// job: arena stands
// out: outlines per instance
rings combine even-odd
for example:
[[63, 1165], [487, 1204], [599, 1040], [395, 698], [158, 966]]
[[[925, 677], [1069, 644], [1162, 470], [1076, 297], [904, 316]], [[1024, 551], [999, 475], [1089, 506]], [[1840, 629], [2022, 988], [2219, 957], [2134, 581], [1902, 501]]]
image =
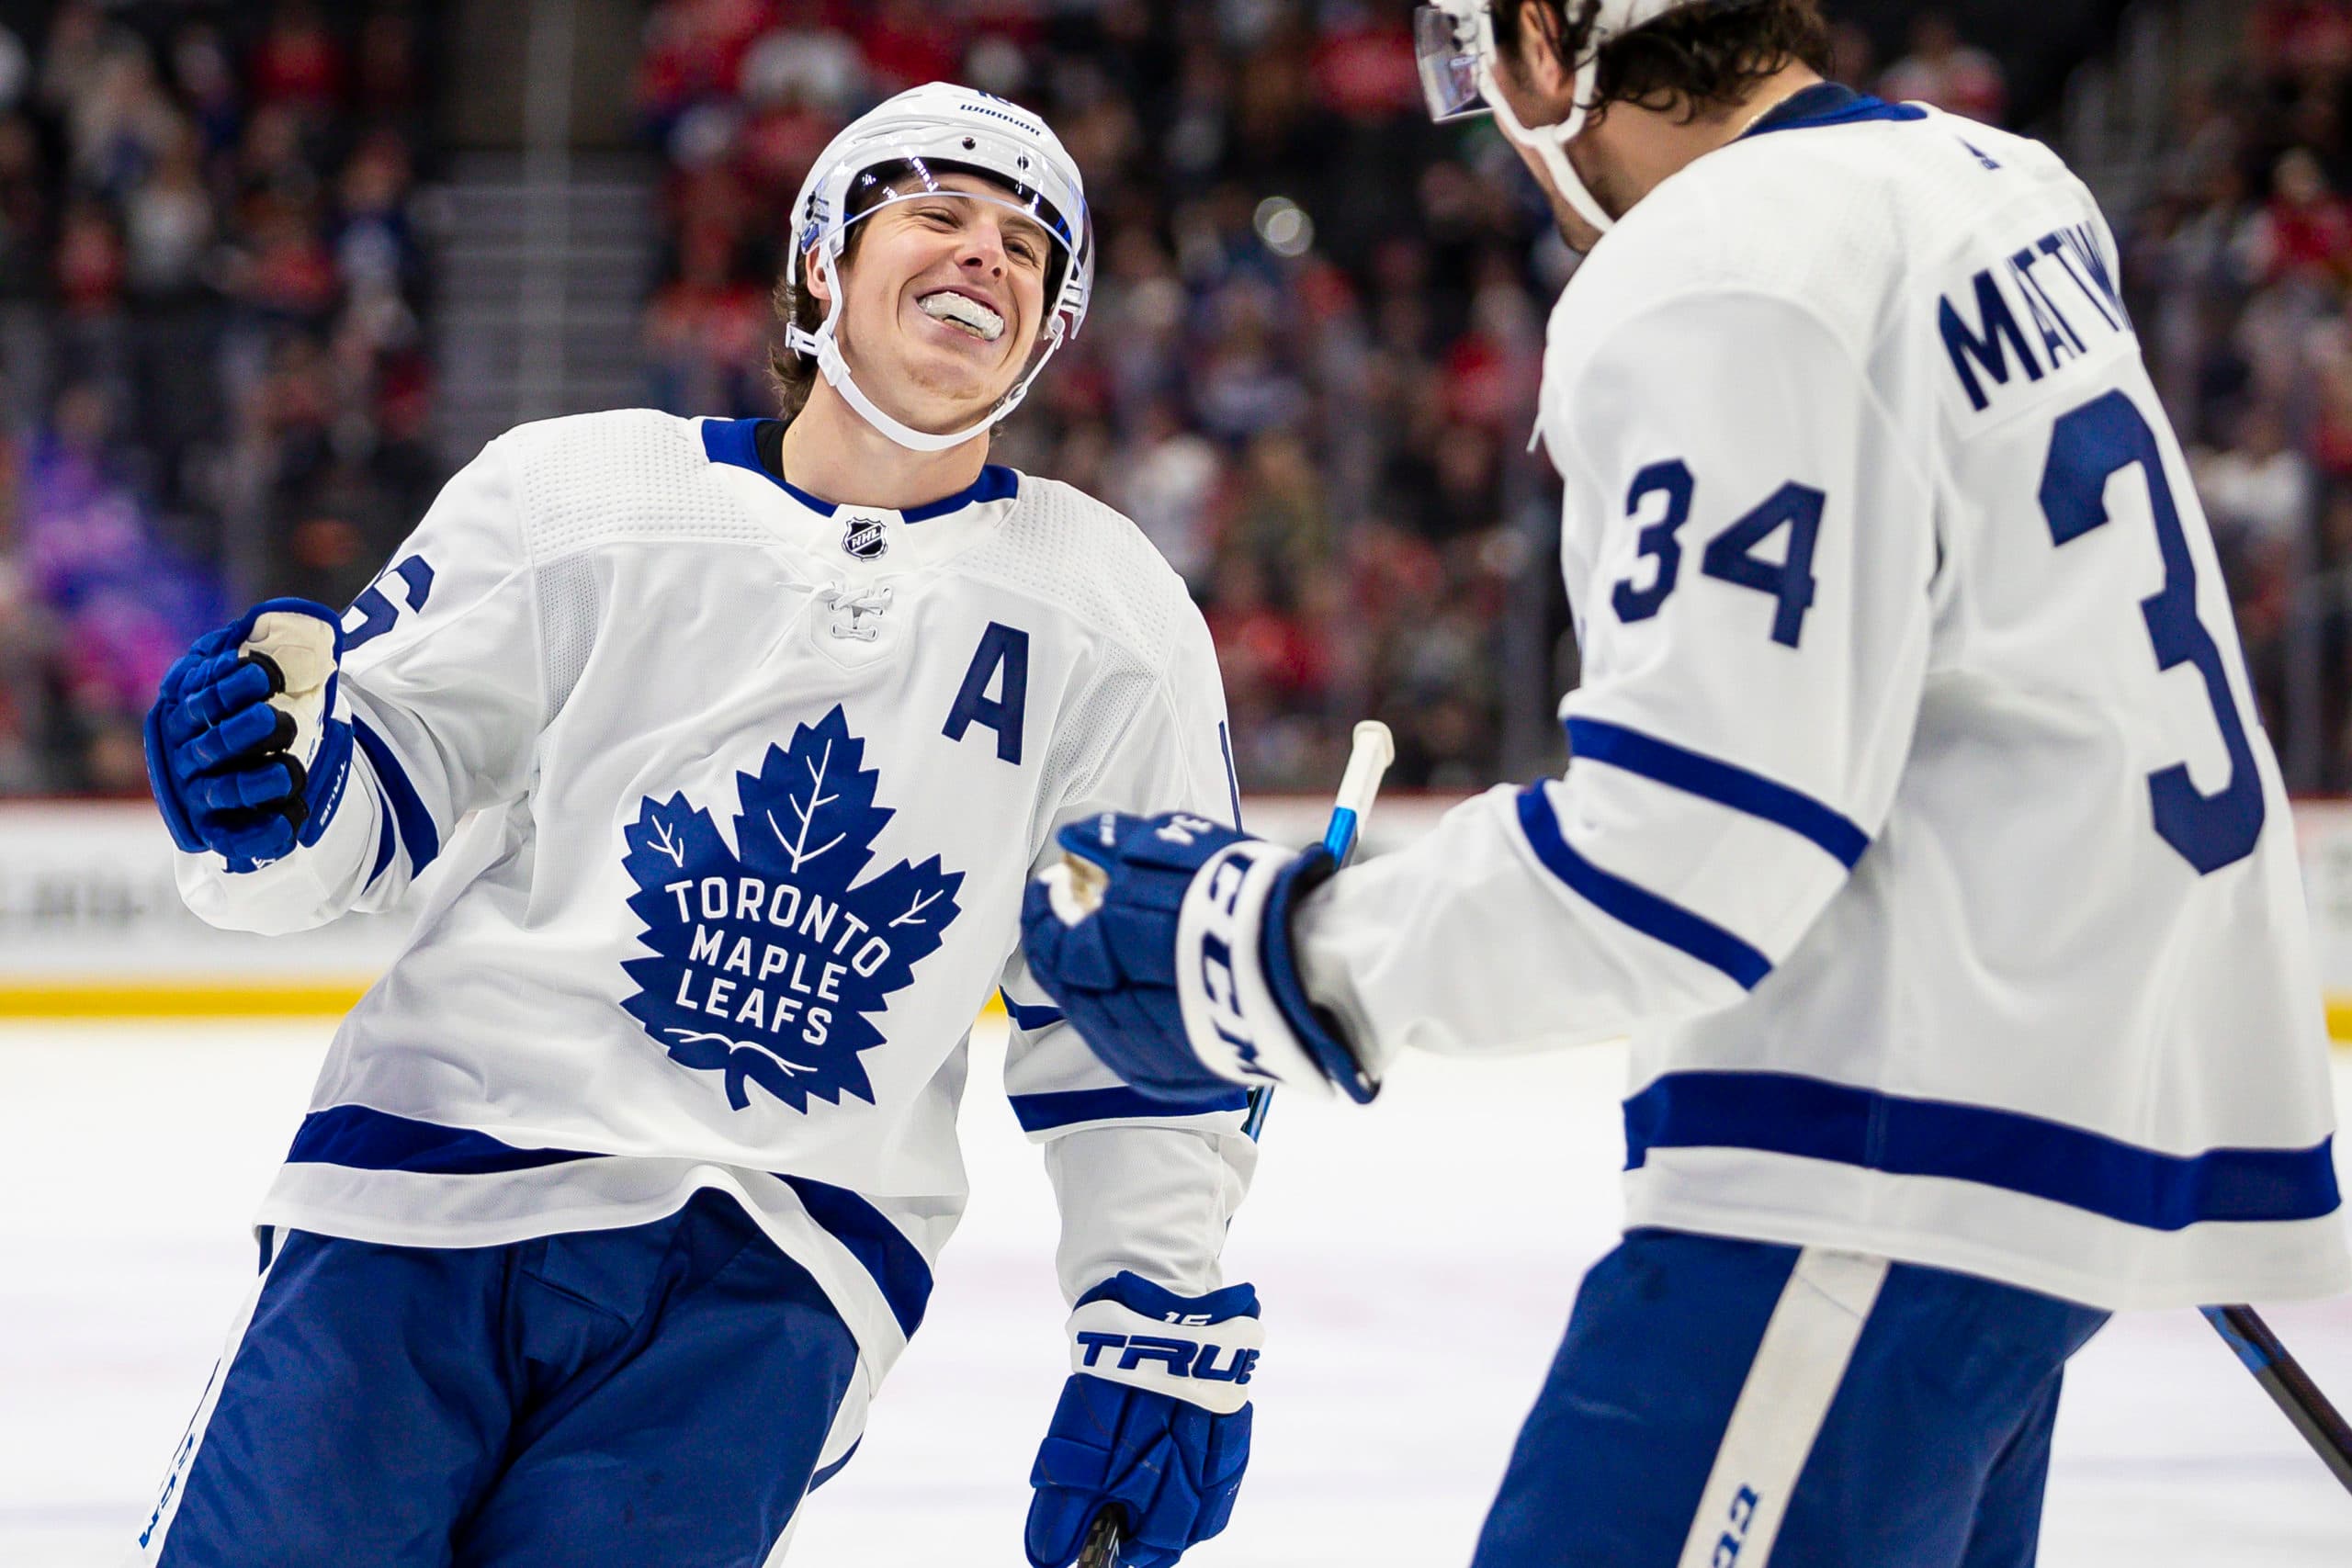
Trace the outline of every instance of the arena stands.
[[[1464, 788], [1557, 756], [1547, 705], [1576, 671], [1549, 544], [1555, 502], [1544, 458], [1526, 452], [1544, 310], [1573, 265], [1515, 158], [1487, 125], [1429, 126], [1417, 103], [1406, 1], [653, 0], [633, 85], [643, 145], [661, 171], [663, 265], [642, 316], [642, 400], [684, 413], [764, 412], [769, 303], [789, 201], [808, 163], [846, 117], [906, 83], [948, 74], [1035, 105], [1057, 123], [1090, 175], [1102, 267], [1092, 317], [1002, 436], [1002, 458], [1090, 488], [1136, 517], [1194, 587], [1224, 654], [1241, 775], [1251, 789], [1326, 788], [1352, 717], [1385, 716], [1399, 737], [1398, 784]], [[427, 438], [435, 381], [421, 329], [435, 297], [414, 193], [437, 167], [430, 53], [446, 7], [427, 1], [69, 4], [1, 9], [0, 183], [0, 793], [136, 790], [135, 722], [160, 668], [196, 628], [263, 592], [347, 602], [427, 502], [447, 464]], [[2114, 211], [2141, 333], [2212, 513], [2263, 711], [2299, 788], [2352, 786], [2352, 3], [2266, 0], [2170, 69], [2182, 86], [2144, 200]], [[1916, 7], [1906, 28], [1840, 29], [1842, 73], [1981, 115], [2013, 101], [1996, 43]]]
[[143, 787], [136, 726], [167, 662], [232, 603], [274, 592], [347, 602], [431, 495], [440, 476], [423, 439], [432, 387], [417, 326], [430, 298], [409, 206], [425, 144], [431, 5], [198, 4], [111, 6], [74, 3], [18, 9], [22, 28], [0, 27], [0, 791], [122, 793]]

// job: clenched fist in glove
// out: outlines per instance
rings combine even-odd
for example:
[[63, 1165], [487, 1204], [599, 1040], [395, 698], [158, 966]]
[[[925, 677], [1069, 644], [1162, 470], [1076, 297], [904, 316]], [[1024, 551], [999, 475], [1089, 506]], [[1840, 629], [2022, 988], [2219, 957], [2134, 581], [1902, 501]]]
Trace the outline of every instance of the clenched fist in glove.
[[1063, 829], [1059, 842], [1091, 868], [1100, 899], [1091, 907], [1067, 864], [1056, 866], [1027, 891], [1023, 916], [1024, 950], [1035, 976], [1103, 1063], [1139, 1090], [1176, 1101], [1227, 1090], [1228, 1084], [1303, 1086], [1328, 1092], [1332, 1086], [1362, 1103], [1377, 1092], [1335, 1020], [1308, 998], [1296, 960], [1289, 922], [1295, 905], [1338, 869], [1336, 858], [1319, 844], [1299, 853], [1182, 812], [1149, 818], [1111, 814]]
[[315, 840], [337, 806], [349, 768], [351, 728], [347, 714], [337, 712], [336, 680], [343, 637], [334, 612], [308, 600], [277, 599], [262, 603], [232, 624], [204, 635], [167, 671], [143, 729], [151, 786], [175, 841], [183, 852], [220, 853], [233, 871], [249, 871]]
[[1034, 1466], [1025, 1544], [1032, 1568], [1067, 1568], [1076, 1558], [1095, 1518], [1109, 1507], [1123, 1512], [1124, 1568], [1170, 1568], [1189, 1547], [1219, 1532], [1228, 1520], [1248, 1459], [1251, 1415], [1248, 1390], [1262, 1345], [1254, 1289], [1239, 1284], [1197, 1298], [1180, 1297], [1130, 1272], [1121, 1272], [1080, 1297], [1069, 1323], [1073, 1367]]

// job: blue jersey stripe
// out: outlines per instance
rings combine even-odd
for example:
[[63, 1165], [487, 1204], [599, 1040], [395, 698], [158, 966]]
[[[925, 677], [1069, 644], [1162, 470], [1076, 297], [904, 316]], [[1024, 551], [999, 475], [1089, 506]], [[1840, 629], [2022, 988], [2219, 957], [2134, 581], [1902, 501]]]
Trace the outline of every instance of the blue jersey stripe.
[[1521, 792], [1516, 807], [1523, 832], [1541, 863], [1571, 889], [1612, 918], [1725, 974], [1745, 988], [1753, 989], [1771, 970], [1766, 955], [1733, 933], [1694, 913], [1592, 864], [1565, 841], [1542, 781]]
[[362, 1169], [471, 1175], [516, 1171], [596, 1156], [569, 1150], [520, 1148], [477, 1131], [443, 1126], [357, 1105], [340, 1105], [311, 1112], [302, 1120], [287, 1157], [293, 1164], [327, 1164]]
[[412, 865], [412, 874], [421, 874], [437, 857], [441, 847], [434, 819], [390, 745], [364, 721], [354, 717], [353, 735], [381, 785]]
[[1159, 1099], [1125, 1087], [1010, 1096], [1012, 1106], [1023, 1129], [1031, 1134], [1086, 1122], [1140, 1118], [1156, 1119], [1245, 1111], [1250, 1106], [1247, 1092], [1238, 1088], [1205, 1099], [1179, 1101]]
[[1064, 1022], [1065, 1016], [1061, 1010], [1050, 1006], [1024, 1004], [1016, 1001], [1001, 989], [1000, 998], [1013, 1026], [1024, 1031], [1035, 1032]]
[[[290, 1164], [328, 1164], [355, 1168], [451, 1175], [493, 1174], [606, 1156], [581, 1151], [517, 1148], [480, 1131], [447, 1127], [357, 1105], [341, 1105], [311, 1112], [303, 1119], [287, 1159]], [[815, 1224], [839, 1241], [872, 1276], [901, 1330], [910, 1337], [923, 1317], [933, 1282], [930, 1267], [913, 1243], [876, 1208], [852, 1191], [803, 1178], [775, 1172], [794, 1191]]]
[[379, 794], [376, 797], [381, 815], [378, 847], [366, 886], [371, 886], [389, 866], [396, 852], [397, 844], [393, 816], [388, 803]]
[[2052, 1121], [1990, 1107], [1906, 1098], [1800, 1076], [1768, 1072], [1692, 1071], [1662, 1076], [1623, 1104], [1629, 1169], [1643, 1167], [1652, 1148], [1741, 1148], [1835, 1162], [1893, 1174], [1962, 1180], [2040, 1198], [2132, 1225], [2171, 1233], [2204, 1222], [2283, 1222], [2320, 1217], [2336, 1212], [2339, 1199], [2329, 1139], [2305, 1149], [2211, 1149], [2190, 1156], [2165, 1154]]
[[807, 1491], [813, 1492], [835, 1476], [854, 1456], [862, 1441], [862, 1434], [839, 1459], [817, 1471], [811, 1477], [808, 1484]]
[[1566, 726], [1574, 759], [1605, 763], [1788, 829], [1812, 841], [1850, 870], [1869, 846], [1871, 839], [1854, 821], [1820, 802], [1763, 775], [1612, 723], [1573, 717]]
[[932, 1270], [917, 1247], [878, 1210], [853, 1191], [809, 1179], [778, 1173], [801, 1201], [813, 1221], [843, 1245], [874, 1279], [901, 1330], [910, 1338], [922, 1320], [933, 1286]]

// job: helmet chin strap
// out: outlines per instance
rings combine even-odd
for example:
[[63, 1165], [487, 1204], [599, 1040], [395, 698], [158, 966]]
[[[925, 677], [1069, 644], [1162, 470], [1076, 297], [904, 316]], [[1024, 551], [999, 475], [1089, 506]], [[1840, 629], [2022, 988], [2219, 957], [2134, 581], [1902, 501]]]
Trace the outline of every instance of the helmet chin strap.
[[1064, 329], [1060, 317], [1055, 318], [1045, 351], [1020, 381], [980, 420], [959, 431], [937, 434], [915, 429], [881, 409], [857, 384], [836, 340], [843, 296], [829, 246], [817, 250], [816, 265], [832, 298], [824, 320], [813, 333], [796, 325], [786, 328], [786, 347], [813, 357], [825, 379], [863, 419], [892, 441], [912, 451], [933, 452], [950, 449], [985, 433], [1018, 407], [1035, 379], [1061, 344]]
[[1498, 125], [1511, 141], [1535, 153], [1563, 197], [1584, 221], [1604, 235], [1616, 222], [1604, 209], [1573, 167], [1566, 152], [1566, 145], [1584, 130], [1589, 118], [1587, 106], [1594, 93], [1598, 69], [1598, 51], [1591, 51], [1577, 68], [1574, 85], [1574, 103], [1566, 118], [1558, 123], [1531, 129], [1521, 123], [1496, 81], [1496, 50], [1489, 10], [1482, 6], [1478, 14], [1479, 86]]

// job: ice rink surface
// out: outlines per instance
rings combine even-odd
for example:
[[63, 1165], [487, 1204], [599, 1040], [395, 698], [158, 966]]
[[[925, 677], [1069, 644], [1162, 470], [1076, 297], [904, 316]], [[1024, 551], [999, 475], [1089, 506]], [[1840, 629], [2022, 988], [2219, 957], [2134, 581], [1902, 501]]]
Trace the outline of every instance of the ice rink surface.
[[[1284, 1098], [1273, 1110], [1258, 1183], [1227, 1250], [1232, 1277], [1254, 1279], [1265, 1301], [1270, 1347], [1259, 1381], [1255, 1456], [1231, 1529], [1186, 1561], [1206, 1568], [1459, 1568], [1580, 1277], [1615, 1235], [1620, 1053], [1601, 1049], [1485, 1065], [1413, 1061], [1368, 1111]], [[72, 1568], [117, 1562], [138, 1530], [255, 1264], [246, 1221], [294, 1129], [329, 1027], [235, 1025], [0, 1028], [0, 1566]], [[996, 1047], [978, 1041], [964, 1123], [974, 1203], [944, 1263], [923, 1330], [878, 1400], [864, 1450], [808, 1506], [791, 1561], [816, 1568], [1019, 1568], [1026, 1470], [1065, 1371], [1061, 1306], [1051, 1278], [1052, 1204], [1036, 1160], [997, 1091]], [[2041, 1562], [2052, 1568], [2342, 1568], [2352, 1562], [2352, 1498], [2337, 1487], [2198, 1316], [2182, 1313], [2120, 1318], [2075, 1362], [2058, 1429]], [[2277, 1309], [2272, 1321], [2340, 1404], [2352, 1395], [2352, 1303]], [[2352, 1067], [2338, 1062], [2338, 1100], [2352, 1099]]]

